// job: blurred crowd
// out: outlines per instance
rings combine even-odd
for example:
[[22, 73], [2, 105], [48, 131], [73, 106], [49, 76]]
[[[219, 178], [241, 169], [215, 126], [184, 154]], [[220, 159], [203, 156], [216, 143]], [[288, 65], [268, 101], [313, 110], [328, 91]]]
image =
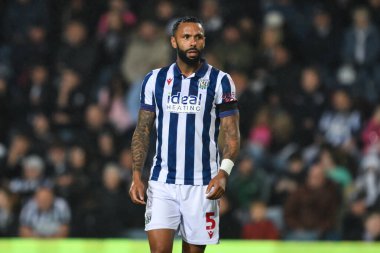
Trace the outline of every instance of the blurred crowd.
[[[208, 63], [229, 73], [235, 82], [241, 117], [242, 151], [228, 182], [227, 194], [221, 199], [221, 238], [303, 240], [355, 240], [380, 241], [380, 84], [380, 0], [200, 0], [194, 1], [154, 0], [6, 0], [0, 2], [1, 31], [0, 36], [0, 236], [46, 237], [142, 237], [144, 206], [132, 205], [128, 195], [131, 173], [131, 138], [137, 119], [141, 81], [150, 70], [168, 65], [175, 59], [176, 52], [170, 48], [169, 37], [173, 20], [184, 15], [195, 15], [203, 20], [207, 40], [204, 56]], [[154, 149], [153, 142], [144, 174], [147, 178]]]

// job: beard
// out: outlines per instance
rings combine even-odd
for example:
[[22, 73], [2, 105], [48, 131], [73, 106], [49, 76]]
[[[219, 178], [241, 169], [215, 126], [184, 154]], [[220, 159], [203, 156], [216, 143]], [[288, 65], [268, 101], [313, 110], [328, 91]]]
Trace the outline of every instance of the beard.
[[[179, 48], [177, 48], [177, 54], [180, 59], [184, 62], [189, 65], [195, 65], [200, 62], [202, 51], [199, 50], [195, 48], [192, 48], [184, 51]], [[198, 54], [197, 56], [193, 58], [189, 58], [187, 55], [187, 52], [191, 50], [195, 50], [199, 53]]]

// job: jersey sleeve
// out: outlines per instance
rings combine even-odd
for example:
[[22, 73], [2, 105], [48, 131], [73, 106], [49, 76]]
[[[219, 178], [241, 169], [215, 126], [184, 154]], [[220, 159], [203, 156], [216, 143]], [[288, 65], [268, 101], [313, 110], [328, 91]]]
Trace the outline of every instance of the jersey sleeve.
[[153, 72], [150, 72], [144, 79], [141, 86], [140, 101], [140, 109], [155, 112], [155, 108], [154, 89], [155, 83], [153, 80]]
[[221, 118], [228, 116], [239, 113], [238, 108], [236, 96], [236, 90], [235, 85], [232, 79], [229, 74], [225, 74], [222, 78], [220, 82], [220, 85], [217, 86], [216, 94], [216, 98], [217, 116]]

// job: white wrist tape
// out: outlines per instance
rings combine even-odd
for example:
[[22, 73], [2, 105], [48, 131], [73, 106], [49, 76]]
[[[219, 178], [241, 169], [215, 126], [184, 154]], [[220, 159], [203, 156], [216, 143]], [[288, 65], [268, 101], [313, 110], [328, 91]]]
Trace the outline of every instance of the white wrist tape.
[[232, 160], [228, 159], [223, 159], [221, 163], [220, 169], [226, 171], [229, 176], [231, 172], [234, 165], [234, 162]]

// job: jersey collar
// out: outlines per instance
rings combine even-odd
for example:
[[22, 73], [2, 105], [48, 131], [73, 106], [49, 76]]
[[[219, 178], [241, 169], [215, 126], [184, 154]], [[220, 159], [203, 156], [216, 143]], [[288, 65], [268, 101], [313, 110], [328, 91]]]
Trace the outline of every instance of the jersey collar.
[[[201, 63], [202, 63], [201, 67], [195, 72], [195, 76], [199, 77], [199, 78], [203, 77], [206, 73], [208, 69], [209, 66], [206, 60], [205, 59], [201, 59]], [[182, 76], [182, 74], [177, 64], [178, 63], [175, 63], [174, 68], [174, 76], [178, 77]]]

